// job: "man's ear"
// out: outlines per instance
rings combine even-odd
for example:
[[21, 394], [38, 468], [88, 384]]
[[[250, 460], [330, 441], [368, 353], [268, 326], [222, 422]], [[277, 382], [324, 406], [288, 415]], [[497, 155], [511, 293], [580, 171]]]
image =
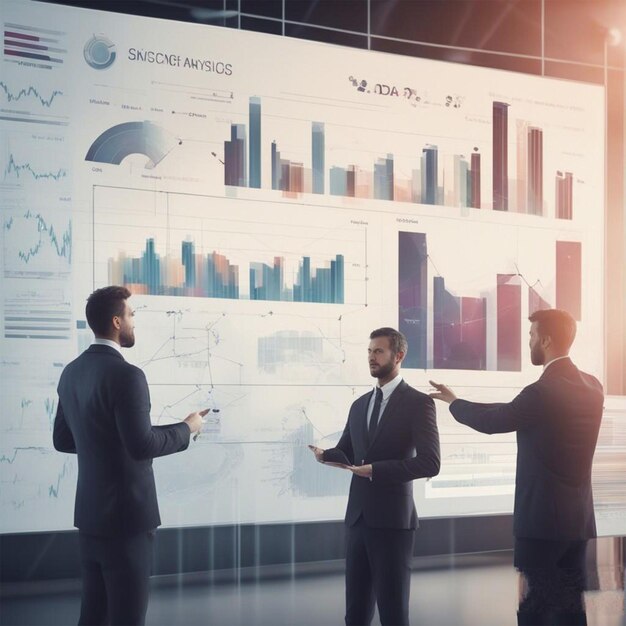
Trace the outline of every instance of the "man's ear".
[[113, 316], [112, 320], [113, 326], [116, 330], [120, 330], [121, 326], [120, 317], [118, 316]]

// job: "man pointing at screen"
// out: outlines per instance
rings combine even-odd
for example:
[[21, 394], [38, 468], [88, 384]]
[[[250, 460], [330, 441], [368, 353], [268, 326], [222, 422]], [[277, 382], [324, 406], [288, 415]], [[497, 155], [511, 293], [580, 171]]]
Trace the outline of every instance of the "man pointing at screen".
[[428, 396], [412, 388], [402, 379], [400, 368], [407, 351], [407, 341], [403, 334], [391, 328], [381, 328], [371, 332], [368, 353], [370, 372], [377, 381], [375, 388], [355, 401], [350, 409], [347, 424], [336, 448], [325, 450], [310, 446], [318, 462], [342, 465], [353, 472], [345, 521], [347, 529], [346, 582], [346, 609], [345, 622], [347, 626], [370, 625], [377, 604], [382, 626], [403, 626], [409, 624], [409, 599], [411, 564], [415, 532], [418, 520], [413, 498], [412, 480], [438, 475], [440, 465], [440, 450], [434, 403]]
[[125, 287], [111, 286], [94, 291], [87, 300], [86, 318], [96, 338], [90, 347], [64, 369], [58, 387], [59, 399], [53, 433], [53, 442], [56, 450], [77, 454], [79, 467], [74, 522], [78, 529], [83, 588], [79, 624], [143, 625], [147, 608], [154, 533], [160, 521], [152, 463], [153, 458], [185, 450], [189, 444], [190, 435], [200, 431], [207, 410], [192, 413], [179, 423], [163, 426], [151, 426], [149, 389], [143, 371], [123, 359], [121, 348], [130, 348], [135, 344], [133, 312], [127, 301], [131, 294]]
[[529, 318], [531, 323], [529, 345], [532, 365], [543, 365], [543, 372], [538, 381], [526, 387], [509, 403], [484, 404], [458, 399], [450, 387], [430, 381], [437, 391], [430, 396], [450, 404], [450, 411], [456, 420], [480, 432], [490, 434], [517, 431], [518, 446], [514, 514], [514, 563], [523, 575], [526, 588], [520, 602], [518, 624], [586, 624], [583, 603], [585, 550], [588, 539], [596, 536], [591, 480], [592, 461], [598, 436], [603, 408], [603, 388], [596, 378], [579, 370], [567, 356], [576, 334], [576, 322], [567, 311], [548, 309], [534, 312]]

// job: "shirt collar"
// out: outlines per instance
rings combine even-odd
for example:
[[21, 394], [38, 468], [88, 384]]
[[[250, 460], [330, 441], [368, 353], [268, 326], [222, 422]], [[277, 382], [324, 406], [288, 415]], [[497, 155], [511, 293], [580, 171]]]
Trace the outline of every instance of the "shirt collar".
[[552, 364], [559, 360], [569, 358], [569, 355], [563, 355], [565, 356], [558, 357], [550, 361], [544, 365], [543, 369], [544, 373], [548, 367]]
[[92, 345], [102, 345], [107, 346], [113, 348], [122, 354], [120, 345], [114, 341], [108, 339], [100, 338], [95, 338]]
[[[381, 387], [380, 388], [382, 391], [383, 397], [383, 401], [387, 400], [393, 392], [402, 381], [402, 375], [399, 373], [396, 377]], [[374, 388], [375, 391], [378, 387], [378, 384]]]

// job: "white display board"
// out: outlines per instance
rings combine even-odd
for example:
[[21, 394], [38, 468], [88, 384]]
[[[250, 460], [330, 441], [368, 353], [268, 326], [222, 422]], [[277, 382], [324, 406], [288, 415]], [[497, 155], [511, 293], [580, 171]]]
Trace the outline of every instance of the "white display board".
[[[506, 401], [541, 373], [530, 364], [527, 346], [528, 313], [540, 306], [568, 308], [580, 320], [573, 358], [580, 367], [603, 378], [603, 90], [595, 86], [326, 45], [266, 35], [30, 2], [3, 1], [4, 49], [0, 67], [1, 311], [0, 532], [70, 529], [77, 469], [75, 459], [52, 450], [51, 429], [57, 403], [56, 386], [62, 368], [91, 342], [84, 314], [85, 300], [94, 288], [122, 282], [133, 290], [137, 343], [125, 357], [143, 368], [151, 386], [153, 423], [166, 424], [204, 406], [212, 409], [205, 433], [184, 453], [154, 461], [162, 518], [166, 526], [342, 519], [350, 475], [316, 464], [305, 444], [332, 446], [342, 431], [351, 402], [371, 387], [366, 352], [370, 330], [383, 326], [400, 327], [410, 339], [403, 375], [409, 383], [426, 392], [429, 378], [445, 382], [469, 399]], [[442, 473], [432, 480], [415, 482], [415, 497], [420, 517], [511, 512], [515, 467], [515, 434], [486, 437], [456, 424], [441, 402], [437, 405], [442, 448]]]

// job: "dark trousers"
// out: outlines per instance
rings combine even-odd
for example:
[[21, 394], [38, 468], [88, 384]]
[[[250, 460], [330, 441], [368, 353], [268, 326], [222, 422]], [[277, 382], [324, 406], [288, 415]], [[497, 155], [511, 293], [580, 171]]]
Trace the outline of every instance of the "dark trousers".
[[149, 579], [152, 567], [153, 545], [155, 530], [127, 536], [97, 536], [79, 532], [79, 540], [82, 575], [82, 588], [81, 611], [78, 625], [144, 626], [149, 594]]
[[403, 529], [371, 528], [365, 525], [362, 516], [355, 525], [347, 528], [346, 587], [346, 611], [345, 622], [347, 626], [368, 626], [373, 619], [375, 604], [377, 605], [382, 626], [405, 626], [409, 624], [409, 604], [411, 565], [415, 531]]
[[587, 541], [558, 541], [522, 538], [516, 538], [515, 543], [514, 564], [523, 576], [526, 593], [520, 597], [518, 616], [518, 626], [566, 625], [571, 626], [583, 626], [587, 625], [583, 596], [586, 579], [585, 560]]

